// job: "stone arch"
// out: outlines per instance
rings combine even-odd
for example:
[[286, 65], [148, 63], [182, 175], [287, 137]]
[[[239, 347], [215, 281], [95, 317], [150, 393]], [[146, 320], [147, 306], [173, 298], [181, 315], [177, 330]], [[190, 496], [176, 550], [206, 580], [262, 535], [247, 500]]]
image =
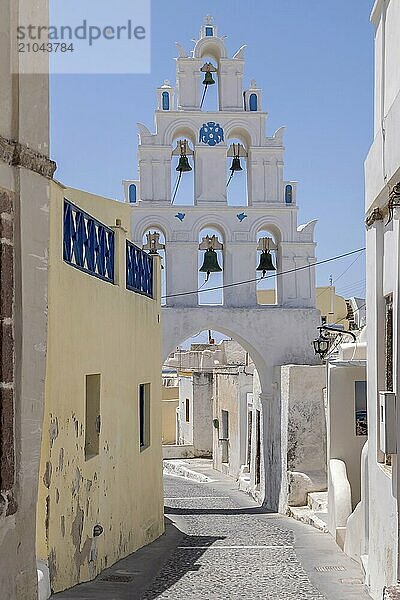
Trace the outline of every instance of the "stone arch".
[[255, 221], [252, 226], [250, 232], [251, 239], [256, 240], [258, 233], [262, 230], [266, 230], [271, 232], [275, 239], [277, 243], [288, 240], [288, 232], [284, 231], [283, 224], [279, 218], [279, 217], [261, 217]]
[[197, 240], [201, 231], [206, 228], [215, 229], [220, 232], [220, 233], [223, 238], [224, 243], [230, 240], [229, 233], [223, 220], [219, 216], [215, 215], [203, 215], [198, 218], [193, 224], [192, 229], [192, 233], [193, 239]]
[[271, 382], [271, 368], [265, 361], [260, 349], [246, 339], [246, 330], [238, 331], [231, 323], [227, 324], [223, 323], [219, 318], [214, 319], [209, 317], [205, 318], [200, 309], [197, 314], [192, 316], [191, 320], [182, 320], [179, 329], [176, 326], [170, 327], [171, 319], [164, 319], [163, 352], [163, 362], [167, 359], [170, 353], [183, 342], [197, 334], [199, 331], [203, 331], [209, 329], [230, 337], [239, 343], [248, 353], [254, 363], [259, 375], [262, 393], [270, 396]]
[[209, 38], [206, 37], [201, 39], [196, 43], [193, 54], [194, 58], [201, 59], [206, 56], [211, 56], [219, 63], [221, 59], [227, 58], [227, 53], [225, 45], [223, 41], [219, 38], [215, 37]]
[[177, 119], [173, 122], [165, 129], [163, 137], [163, 145], [170, 146], [174, 143], [172, 142], [179, 137], [186, 138], [195, 146], [197, 142], [198, 134], [198, 128], [197, 124], [193, 121], [189, 119], [185, 118], [186, 119]]
[[167, 219], [164, 218], [159, 215], [155, 216], [147, 215], [139, 221], [133, 224], [133, 237], [136, 242], [140, 240], [141, 241], [144, 235], [148, 230], [153, 228], [160, 230], [163, 234], [165, 238], [166, 242], [172, 240], [172, 232], [170, 224]]
[[225, 140], [229, 140], [229, 138], [235, 138], [240, 140], [246, 149], [247, 153], [249, 151], [250, 147], [254, 145], [252, 138], [251, 133], [248, 129], [248, 126], [245, 126], [245, 124], [239, 123], [236, 121], [226, 123], [224, 131], [225, 133]]

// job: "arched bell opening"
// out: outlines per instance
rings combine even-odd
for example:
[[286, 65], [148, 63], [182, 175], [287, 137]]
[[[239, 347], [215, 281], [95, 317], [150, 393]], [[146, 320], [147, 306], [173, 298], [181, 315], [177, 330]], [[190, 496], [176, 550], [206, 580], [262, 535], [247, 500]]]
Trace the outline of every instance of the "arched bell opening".
[[277, 273], [279, 268], [278, 247], [277, 238], [269, 230], [262, 230], [257, 233], [256, 270], [256, 275], [258, 279], [256, 284], [257, 296], [257, 301], [259, 305], [276, 305], [278, 301], [278, 280]]
[[195, 166], [194, 155], [194, 147], [193, 142], [186, 137], [182, 137], [176, 136], [173, 141], [173, 146], [171, 164], [171, 201], [174, 205], [189, 206], [194, 205], [194, 184], [195, 180], [194, 173]]
[[143, 249], [150, 254], [157, 254], [161, 256], [161, 263], [162, 267], [161, 276], [161, 305], [166, 306], [166, 274], [167, 270], [166, 255], [166, 245], [165, 236], [162, 230], [156, 227], [152, 227], [147, 229], [143, 236], [142, 245], [142, 249]]
[[221, 232], [211, 227], [206, 227], [201, 230], [199, 236], [198, 267], [199, 271], [198, 278], [198, 305], [222, 305], [224, 296], [222, 287], [224, 280], [223, 272], [224, 268], [223, 245], [224, 241]]
[[212, 56], [205, 56], [203, 59], [204, 62], [201, 68], [200, 87], [200, 109], [205, 112], [218, 112], [220, 104], [219, 95], [220, 97], [219, 88], [219, 62]]
[[248, 167], [246, 146], [240, 138], [229, 138], [227, 142], [228, 147], [226, 168], [227, 188], [227, 203], [231, 206], [248, 206]]

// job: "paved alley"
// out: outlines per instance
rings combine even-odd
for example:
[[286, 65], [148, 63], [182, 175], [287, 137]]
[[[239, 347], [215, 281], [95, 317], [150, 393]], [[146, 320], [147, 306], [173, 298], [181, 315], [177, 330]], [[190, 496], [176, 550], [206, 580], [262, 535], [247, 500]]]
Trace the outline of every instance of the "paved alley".
[[154, 600], [212, 600], [248, 598], [271, 600], [365, 600], [369, 598], [361, 582], [361, 574], [356, 564], [339, 551], [330, 536], [283, 516], [267, 514], [243, 493], [236, 490], [233, 481], [212, 471], [213, 481], [201, 483], [170, 475], [165, 477], [165, 508], [167, 523], [166, 533], [160, 540], [121, 561], [102, 574], [94, 581], [53, 596], [54, 600]]

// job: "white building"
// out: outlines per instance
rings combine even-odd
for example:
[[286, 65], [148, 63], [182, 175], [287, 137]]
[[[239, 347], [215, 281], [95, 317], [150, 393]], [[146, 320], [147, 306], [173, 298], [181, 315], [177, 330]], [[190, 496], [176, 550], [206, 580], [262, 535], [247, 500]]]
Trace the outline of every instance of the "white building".
[[[400, 184], [400, 61], [400, 0], [376, 0], [371, 16], [375, 29], [375, 101], [374, 140], [366, 161], [367, 291], [368, 367], [368, 410], [369, 432], [367, 474], [367, 489], [362, 499], [368, 506], [368, 525], [365, 531], [363, 544], [368, 555], [367, 579], [369, 583], [372, 597], [377, 600], [383, 598], [383, 588], [392, 588], [400, 578], [399, 563], [398, 502], [400, 487], [398, 451], [400, 447], [399, 440], [399, 422], [395, 401], [399, 392], [400, 376], [399, 318], [400, 264], [400, 228], [399, 224]], [[386, 590], [385, 598], [400, 598], [399, 588]]]
[[[245, 49], [243, 45], [231, 58], [211, 16], [207, 17], [191, 54], [178, 44], [176, 88], [167, 82], [157, 90], [158, 105], [155, 114], [155, 131], [151, 132], [145, 125], [139, 124], [139, 179], [125, 182], [126, 200], [132, 203], [132, 237], [140, 245], [148, 231], [158, 231], [165, 246], [166, 305], [163, 310], [164, 358], [184, 340], [205, 329], [212, 329], [237, 340], [251, 356], [260, 377], [260, 393], [253, 401], [253, 409], [260, 419], [259, 435], [262, 448], [260, 483], [255, 480], [256, 452], [252, 450], [251, 487], [262, 502], [272, 509], [283, 508], [287, 484], [285, 461], [281, 456], [281, 412], [279, 399], [273, 392], [273, 367], [289, 363], [308, 364], [315, 362], [311, 345], [319, 319], [319, 313], [315, 308], [315, 264], [314, 221], [298, 227], [295, 183], [284, 180], [283, 127], [271, 136], [266, 136], [267, 117], [262, 92], [253, 80], [247, 88], [244, 84]], [[202, 293], [198, 293], [199, 243], [210, 232], [219, 238], [216, 245], [223, 270], [223, 298], [215, 305], [201, 305]], [[256, 266], [258, 243], [262, 237], [275, 256], [278, 271], [290, 273], [276, 278], [276, 304], [258, 306], [256, 291]], [[193, 173], [183, 173], [182, 179], [193, 177], [193, 189], [174, 206], [171, 180], [175, 181], [175, 166], [182, 147], [185, 151]], [[229, 163], [235, 155], [240, 157], [247, 191], [239, 195], [239, 204], [228, 202]], [[213, 93], [218, 88], [215, 110], [206, 112], [201, 109], [202, 96]], [[210, 81], [210, 75], [216, 83], [205, 88], [203, 81]], [[256, 447], [256, 426], [253, 430], [252, 449]]]

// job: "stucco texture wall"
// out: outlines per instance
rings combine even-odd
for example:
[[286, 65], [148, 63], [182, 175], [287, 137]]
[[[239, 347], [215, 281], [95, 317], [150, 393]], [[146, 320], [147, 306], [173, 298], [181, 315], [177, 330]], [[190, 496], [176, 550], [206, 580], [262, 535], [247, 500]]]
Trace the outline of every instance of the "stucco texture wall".
[[366, 381], [366, 369], [362, 366], [338, 366], [331, 362], [328, 369], [328, 460], [337, 459], [344, 461], [351, 489], [352, 505], [353, 510], [361, 497], [361, 452], [368, 437], [361, 435], [356, 435], [355, 401], [355, 387], [356, 381]]
[[[246, 457], [247, 411], [247, 395], [253, 392], [253, 375], [241, 373], [238, 369], [224, 368], [222, 373], [214, 372], [214, 415], [219, 421], [219, 429], [214, 429], [214, 449], [213, 456], [214, 468], [227, 474], [238, 479], [241, 467], [245, 462]], [[222, 426], [222, 410], [229, 412], [229, 418], [228, 443], [219, 440], [223, 437]], [[225, 452], [224, 444], [227, 444], [226, 457]], [[223, 463], [223, 458], [228, 460]]]
[[[321, 317], [326, 317], [326, 324], [333, 324], [339, 322], [343, 325], [344, 329], [349, 330], [349, 322], [346, 318], [348, 311], [346, 303], [344, 298], [336, 294], [335, 287], [333, 286], [316, 287], [316, 307], [321, 313]], [[276, 304], [276, 293], [274, 289], [268, 290], [257, 290], [257, 302], [261, 305]]]
[[282, 402], [288, 403], [288, 453], [287, 457], [289, 470], [307, 473], [326, 471], [326, 426], [323, 396], [323, 389], [325, 385], [325, 370], [323, 366], [295, 365], [281, 366], [281, 386]]
[[[96, 576], [101, 570], [156, 538], [163, 532], [161, 425], [161, 390], [160, 313], [159, 298], [154, 300], [125, 290], [125, 234], [121, 229], [116, 232], [116, 271], [121, 285], [110, 284], [80, 271], [62, 261], [63, 198], [66, 197], [108, 226], [113, 226], [117, 217], [126, 228], [129, 223], [129, 209], [126, 205], [73, 190], [65, 190], [54, 183], [51, 196], [50, 221], [48, 347], [45, 393], [45, 410], [42, 443], [37, 521], [37, 558], [48, 560], [53, 591], [59, 591]], [[85, 461], [85, 378], [86, 374], [101, 374], [100, 406], [101, 424], [98, 454]], [[140, 451], [138, 385], [150, 382], [150, 445], [144, 450]], [[98, 537], [93, 537], [93, 527], [100, 524], [104, 532]]]
[[162, 391], [162, 440], [163, 444], [177, 444], [177, 411], [179, 404], [179, 386], [171, 387], [163, 386]]

